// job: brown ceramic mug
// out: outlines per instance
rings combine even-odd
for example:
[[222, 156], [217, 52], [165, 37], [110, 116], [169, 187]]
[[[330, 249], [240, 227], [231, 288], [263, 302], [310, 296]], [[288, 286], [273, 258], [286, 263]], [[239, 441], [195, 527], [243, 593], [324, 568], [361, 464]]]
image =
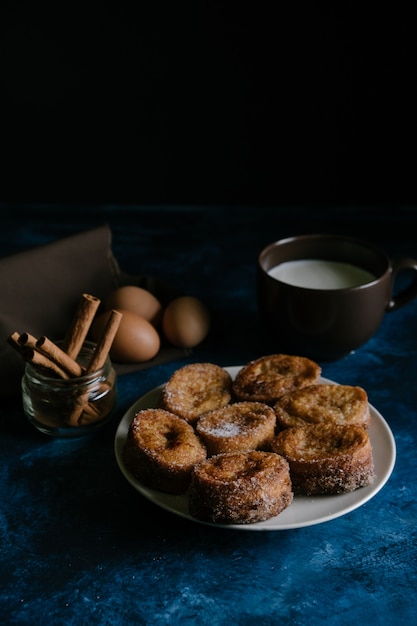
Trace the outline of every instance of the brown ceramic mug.
[[[346, 236], [326, 234], [314, 234], [297, 236], [276, 241], [262, 250], [258, 258], [257, 275], [258, 303], [261, 316], [274, 342], [274, 349], [325, 361], [339, 359], [367, 342], [378, 329], [386, 312], [394, 311], [417, 297], [417, 261], [410, 258], [402, 258], [394, 262], [381, 250], [370, 243]], [[394, 284], [399, 272], [411, 271], [413, 278], [394, 295]]]

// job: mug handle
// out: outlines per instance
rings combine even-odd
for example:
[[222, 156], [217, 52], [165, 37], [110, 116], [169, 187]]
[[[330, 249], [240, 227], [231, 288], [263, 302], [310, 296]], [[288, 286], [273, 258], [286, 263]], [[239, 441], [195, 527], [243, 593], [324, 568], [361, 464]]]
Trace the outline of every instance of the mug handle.
[[386, 306], [386, 310], [390, 312], [398, 309], [417, 297], [417, 261], [411, 258], [407, 257], [396, 260], [392, 264], [393, 268], [392, 273], [392, 284], [393, 286], [398, 273], [406, 270], [413, 271], [414, 275], [409, 285], [407, 286], [395, 295], [392, 295]]

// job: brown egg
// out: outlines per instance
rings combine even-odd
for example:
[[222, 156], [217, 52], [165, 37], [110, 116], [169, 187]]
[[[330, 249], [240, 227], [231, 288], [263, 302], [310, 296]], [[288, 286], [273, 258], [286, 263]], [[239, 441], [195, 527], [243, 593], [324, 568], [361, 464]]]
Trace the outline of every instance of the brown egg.
[[162, 313], [162, 306], [158, 299], [149, 291], [137, 286], [127, 285], [118, 288], [109, 294], [105, 301], [104, 305], [106, 310], [115, 309], [121, 309], [135, 313], [154, 325], [160, 324]]
[[169, 342], [174, 346], [191, 348], [202, 342], [209, 332], [210, 324], [210, 315], [206, 306], [198, 299], [192, 296], [180, 296], [171, 301], [167, 306], [164, 311], [162, 319], [162, 331]]
[[[153, 325], [144, 318], [130, 311], [118, 309], [123, 315], [110, 350], [110, 357], [114, 362], [125, 363], [144, 362], [149, 360], [155, 356], [159, 350], [160, 346], [160, 337]], [[91, 336], [94, 341], [99, 341], [103, 332], [111, 311], [106, 311], [98, 316], [93, 322], [91, 326]]]

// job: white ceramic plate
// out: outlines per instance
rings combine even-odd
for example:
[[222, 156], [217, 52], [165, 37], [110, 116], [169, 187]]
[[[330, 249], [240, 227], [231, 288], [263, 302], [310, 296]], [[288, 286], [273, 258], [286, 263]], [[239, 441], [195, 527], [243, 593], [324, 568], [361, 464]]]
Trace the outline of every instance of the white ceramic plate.
[[[145, 497], [158, 506], [177, 515], [199, 523], [230, 529], [259, 531], [292, 529], [309, 526], [329, 521], [353, 511], [364, 504], [376, 495], [387, 482], [394, 468], [396, 456], [395, 440], [390, 427], [380, 413], [370, 404], [371, 417], [370, 434], [373, 451], [376, 477], [372, 485], [341, 495], [305, 497], [297, 495], [290, 506], [278, 515], [268, 520], [251, 524], [231, 525], [210, 524], [196, 519], [189, 514], [187, 495], [172, 495], [163, 493], [145, 486], [129, 473], [123, 462], [122, 451], [130, 424], [136, 413], [141, 409], [157, 407], [160, 398], [163, 384], [147, 393], [132, 405], [121, 420], [115, 436], [115, 453], [117, 462], [122, 473], [130, 484]], [[239, 370], [239, 366], [225, 368], [234, 378]], [[320, 382], [332, 383], [334, 382], [321, 377]]]

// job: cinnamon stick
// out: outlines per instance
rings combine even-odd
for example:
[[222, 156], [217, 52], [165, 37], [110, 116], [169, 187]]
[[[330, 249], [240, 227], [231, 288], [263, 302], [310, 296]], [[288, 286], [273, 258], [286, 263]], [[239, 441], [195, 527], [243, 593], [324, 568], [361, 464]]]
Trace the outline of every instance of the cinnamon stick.
[[52, 360], [47, 356], [33, 348], [26, 348], [23, 353], [23, 358], [28, 362], [34, 365], [39, 366], [57, 375], [61, 378], [65, 379], [69, 379], [70, 377], [67, 372], [60, 367], [57, 363]]
[[45, 336], [41, 336], [36, 343], [36, 349], [56, 363], [63, 370], [73, 377], [79, 377], [84, 373], [83, 368], [65, 352]]
[[57, 375], [62, 378], [67, 379], [73, 376], [79, 376], [83, 371], [80, 365], [74, 362], [54, 344], [44, 336], [37, 340], [32, 334], [26, 332], [21, 334], [15, 331], [7, 339], [8, 343], [19, 352], [25, 361], [31, 363], [32, 365], [39, 366]]
[[105, 327], [101, 338], [97, 344], [94, 352], [86, 369], [87, 374], [93, 372], [101, 368], [104, 364], [109, 353], [112, 343], [117, 331], [123, 315], [121, 312], [113, 309], [111, 312]]
[[67, 422], [69, 426], [75, 427], [80, 425], [80, 419], [86, 406], [88, 405], [89, 393], [88, 391], [74, 398], [72, 409], [70, 413], [67, 418]]
[[13, 347], [19, 352], [24, 353], [25, 348], [31, 348], [35, 349], [37, 340], [34, 336], [26, 332], [21, 334], [15, 331], [7, 338], [8, 343]]
[[36, 346], [37, 338], [27, 332], [25, 332], [20, 335], [18, 339], [19, 344], [26, 347], [35, 348]]
[[[96, 346], [96, 348], [86, 368], [85, 374], [89, 374], [98, 370], [103, 366], [107, 358], [114, 338], [118, 329], [122, 317], [122, 313], [116, 310], [112, 310], [109, 317], [103, 332], [102, 336]], [[89, 405], [88, 400], [89, 400], [88, 393], [78, 396], [74, 404], [74, 408], [68, 418], [68, 423], [72, 426], [76, 426], [81, 424], [82, 417]]]
[[12, 333], [12, 334], [8, 336], [7, 341], [13, 348], [23, 356], [24, 350], [24, 348], [19, 341], [19, 337], [20, 337], [19, 333], [16, 331]]
[[[73, 409], [67, 419], [68, 425], [76, 427], [76, 426], [85, 425], [88, 423], [94, 422], [102, 418], [103, 414], [103, 407], [101, 402], [89, 402], [89, 391], [77, 397], [74, 401]], [[103, 394], [108, 392], [110, 388], [109, 384], [103, 381], [100, 385], [100, 393]]]
[[63, 343], [63, 351], [75, 360], [77, 357], [87, 335], [95, 315], [100, 304], [100, 299], [87, 293], [83, 293], [70, 326], [69, 327]]

